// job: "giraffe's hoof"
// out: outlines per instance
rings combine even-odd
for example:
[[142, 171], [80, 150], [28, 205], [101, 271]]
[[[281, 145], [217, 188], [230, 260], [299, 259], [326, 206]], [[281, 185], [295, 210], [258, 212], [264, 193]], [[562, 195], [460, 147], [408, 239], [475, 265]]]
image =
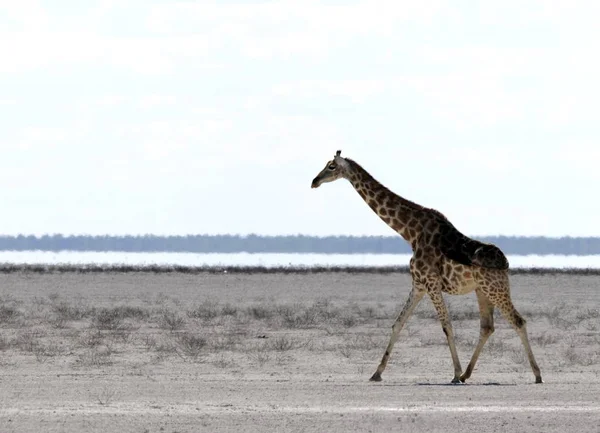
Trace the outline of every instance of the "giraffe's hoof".
[[462, 383], [460, 379], [458, 377], [454, 377], [451, 382], [453, 384], [460, 384]]
[[463, 374], [464, 375], [461, 375], [459, 379], [461, 381], [459, 382], [465, 383], [465, 381], [469, 378]]
[[537, 377], [536, 378], [535, 383], [538, 384], [544, 383], [541, 377], [541, 376]]
[[382, 380], [380, 373], [377, 372], [373, 374], [373, 376], [368, 380], [376, 382], [381, 382]]

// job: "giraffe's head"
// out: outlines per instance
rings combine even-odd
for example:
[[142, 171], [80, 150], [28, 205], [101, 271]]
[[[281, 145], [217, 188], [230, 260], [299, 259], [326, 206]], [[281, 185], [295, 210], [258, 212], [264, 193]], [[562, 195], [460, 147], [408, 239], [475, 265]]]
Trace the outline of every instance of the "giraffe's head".
[[347, 174], [349, 168], [349, 164], [341, 155], [341, 150], [338, 150], [332, 160], [328, 161], [324, 168], [312, 181], [311, 188], [318, 188], [321, 184], [334, 181], [341, 178], [345, 178]]

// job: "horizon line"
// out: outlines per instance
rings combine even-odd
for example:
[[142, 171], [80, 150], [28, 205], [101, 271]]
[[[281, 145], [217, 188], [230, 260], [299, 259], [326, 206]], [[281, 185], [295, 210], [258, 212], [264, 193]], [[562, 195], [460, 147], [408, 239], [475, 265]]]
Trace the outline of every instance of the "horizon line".
[[[55, 237], [59, 236], [66, 237], [155, 237], [159, 238], [176, 237], [223, 237], [227, 236], [234, 237], [257, 237], [261, 238], [292, 237], [301, 237], [322, 238], [337, 237], [360, 238], [396, 238], [403, 239], [397, 234], [384, 235], [366, 234], [329, 234], [325, 235], [298, 233], [274, 234], [245, 233], [189, 233], [185, 234], [131, 233], [120, 234], [100, 233], [96, 234], [88, 233], [30, 233], [8, 234], [0, 233], [0, 238], [13, 237], [13, 238], [22, 237]], [[513, 234], [509, 235], [505, 234], [479, 234], [478, 235], [466, 235], [473, 238], [521, 238], [527, 239], [534, 238], [557, 239], [599, 239], [600, 235], [553, 235], [533, 234], [523, 235]]]

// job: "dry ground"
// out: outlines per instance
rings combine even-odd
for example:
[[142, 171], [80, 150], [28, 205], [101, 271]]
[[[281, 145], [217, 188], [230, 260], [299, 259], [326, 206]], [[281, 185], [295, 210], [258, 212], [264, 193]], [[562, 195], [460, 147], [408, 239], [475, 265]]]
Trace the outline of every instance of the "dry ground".
[[[148, 273], [46, 274], [19, 272], [0, 275], [0, 432], [96, 432], [290, 431], [339, 432], [364, 431], [517, 431], [600, 432], [600, 276], [563, 275], [512, 275], [514, 303], [528, 321], [529, 336], [546, 384], [536, 385], [518, 338], [502, 317], [496, 317], [496, 331], [486, 346], [468, 385], [449, 385], [453, 370], [447, 344], [430, 302], [425, 298], [401, 335], [381, 384], [368, 382], [388, 341], [391, 325], [410, 289], [409, 275], [399, 273], [382, 275], [337, 273], [305, 274], [160, 274]], [[447, 297], [463, 367], [467, 365], [480, 329], [475, 295]]]

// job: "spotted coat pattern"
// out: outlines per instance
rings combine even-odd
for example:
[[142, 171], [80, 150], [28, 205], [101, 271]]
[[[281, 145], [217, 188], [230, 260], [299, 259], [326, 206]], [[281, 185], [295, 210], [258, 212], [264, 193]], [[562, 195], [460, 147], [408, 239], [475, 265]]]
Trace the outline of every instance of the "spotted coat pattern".
[[[454, 375], [452, 382], [463, 382], [470, 377], [482, 349], [490, 335], [494, 332], [493, 314], [494, 308], [498, 308], [506, 320], [514, 327], [521, 339], [537, 383], [542, 383], [541, 373], [533, 354], [527, 336], [525, 319], [518, 313], [511, 300], [507, 258], [497, 246], [472, 239], [462, 233], [439, 211], [421, 206], [394, 193], [379, 182], [355, 161], [341, 157], [341, 150], [335, 156], [313, 180], [312, 187], [317, 188], [324, 183], [342, 179], [347, 179], [366, 203], [381, 219], [409, 243], [413, 252], [410, 265], [413, 286], [406, 303], [393, 325], [390, 340], [380, 363], [370, 380], [379, 382], [401, 330], [421, 299], [427, 294], [432, 301], [447, 339], [453, 361]], [[480, 337], [469, 364], [464, 374], [456, 350], [450, 317], [442, 294], [461, 295], [476, 292], [480, 313]]]

